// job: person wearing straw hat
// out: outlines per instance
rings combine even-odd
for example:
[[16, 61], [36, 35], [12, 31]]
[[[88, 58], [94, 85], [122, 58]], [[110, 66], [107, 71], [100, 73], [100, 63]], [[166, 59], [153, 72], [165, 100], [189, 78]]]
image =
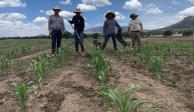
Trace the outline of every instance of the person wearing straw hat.
[[131, 20], [129, 23], [128, 30], [128, 32], [131, 38], [132, 42], [132, 46], [134, 49], [137, 41], [138, 48], [139, 47], [141, 47], [141, 39], [143, 30], [143, 26], [141, 21], [138, 19], [138, 15], [136, 13], [132, 13], [130, 16]]
[[53, 55], [56, 54], [58, 48], [60, 48], [61, 44], [62, 37], [64, 30], [65, 32], [65, 27], [63, 17], [60, 16], [59, 13], [61, 10], [58, 6], [54, 6], [56, 7], [53, 7], [53, 10], [54, 14], [49, 17], [48, 25], [49, 35], [51, 37], [52, 41], [52, 53]]
[[120, 27], [115, 19], [116, 16], [115, 13], [111, 12], [108, 12], [105, 16], [106, 19], [104, 23], [103, 29], [104, 39], [105, 37], [104, 42], [101, 49], [104, 50], [110, 37], [112, 37], [113, 44], [114, 50], [115, 51], [117, 51], [117, 47], [116, 40], [117, 39], [116, 35], [116, 31], [115, 27], [117, 27], [119, 29]]
[[71, 24], [74, 24], [74, 38], [76, 53], [79, 53], [79, 45], [81, 46], [82, 54], [86, 53], [85, 52], [85, 49], [83, 44], [83, 40], [84, 34], [83, 34], [85, 26], [85, 21], [83, 17], [81, 16], [81, 12], [82, 13], [80, 9], [79, 8], [73, 13], [77, 14], [71, 19], [73, 20], [69, 20], [67, 21]]

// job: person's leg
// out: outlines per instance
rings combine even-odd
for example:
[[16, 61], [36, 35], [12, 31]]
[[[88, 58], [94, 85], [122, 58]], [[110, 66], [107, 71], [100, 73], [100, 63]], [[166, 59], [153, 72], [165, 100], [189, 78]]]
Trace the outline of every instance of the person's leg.
[[79, 43], [81, 47], [82, 52], [86, 51], [85, 50], [84, 46], [84, 42], [83, 39], [84, 41], [83, 36], [84, 38], [83, 32], [81, 32], [78, 34], [80, 38], [79, 41]]
[[139, 31], [137, 34], [137, 44], [140, 49], [141, 46], [141, 33]]
[[51, 33], [52, 43], [52, 54], [55, 54], [56, 50], [56, 31], [52, 31]]
[[122, 34], [118, 35], [117, 36], [117, 40], [124, 46], [122, 47], [126, 47], [128, 45], [127, 42], [123, 39]]
[[112, 34], [111, 36], [112, 36], [113, 45], [114, 49], [114, 51], [118, 51], [117, 50], [116, 38], [116, 34]]
[[104, 50], [107, 44], [109, 39], [109, 35], [105, 35], [104, 40], [104, 42], [102, 46], [101, 50]]
[[61, 47], [62, 34], [62, 32], [60, 31], [58, 31], [57, 36], [57, 49]]
[[78, 43], [78, 38], [76, 34], [74, 32], [74, 40], [76, 52], [79, 52]]
[[132, 48], [135, 48], [135, 32], [131, 32], [131, 38], [132, 44]]

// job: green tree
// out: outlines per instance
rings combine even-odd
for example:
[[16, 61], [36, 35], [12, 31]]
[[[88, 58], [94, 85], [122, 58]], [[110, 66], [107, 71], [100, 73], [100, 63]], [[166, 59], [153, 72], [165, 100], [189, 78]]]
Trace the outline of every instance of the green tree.
[[171, 30], [167, 30], [165, 31], [164, 32], [164, 36], [172, 36], [173, 35], [173, 31]]
[[192, 36], [193, 34], [194, 33], [190, 30], [187, 30], [183, 32], [183, 36]]

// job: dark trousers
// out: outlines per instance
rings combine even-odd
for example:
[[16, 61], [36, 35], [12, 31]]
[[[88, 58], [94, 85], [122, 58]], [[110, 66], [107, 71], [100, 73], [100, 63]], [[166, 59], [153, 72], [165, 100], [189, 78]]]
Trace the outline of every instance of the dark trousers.
[[117, 32], [117, 39], [125, 48], [128, 44], [127, 43], [123, 38], [122, 32]]
[[115, 52], [117, 50], [116, 37], [117, 39], [116, 34], [112, 33], [114, 34], [109, 34], [105, 35], [105, 39], [102, 47], [102, 50], [104, 50], [107, 44], [110, 37], [112, 37], [113, 45]]
[[[83, 45], [83, 32], [79, 32], [76, 34], [76, 33], [74, 33], [74, 42], [75, 42], [75, 48], [76, 48], [76, 52], [78, 52], [79, 51], [79, 44], [81, 47], [82, 52], [84, 52], [85, 49], [84, 49], [84, 45]], [[79, 35], [77, 36], [77, 35]], [[80, 36], [78, 37], [78, 36]]]
[[52, 54], [55, 54], [58, 48], [60, 48], [61, 44], [62, 36], [62, 31], [60, 30], [52, 30], [51, 34], [52, 38]]
[[117, 40], [125, 47], [128, 45], [127, 42], [122, 38], [124, 37], [117, 36]]

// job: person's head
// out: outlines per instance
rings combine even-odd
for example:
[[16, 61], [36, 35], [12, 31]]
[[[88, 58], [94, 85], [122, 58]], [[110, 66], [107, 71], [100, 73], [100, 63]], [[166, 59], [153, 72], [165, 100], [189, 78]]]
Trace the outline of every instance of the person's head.
[[78, 16], [80, 16], [82, 12], [81, 11], [79, 8], [75, 10], [77, 11], [73, 12]]
[[111, 12], [109, 12], [105, 15], [106, 19], [114, 19], [116, 17], [115, 13]]
[[131, 19], [133, 20], [137, 19], [139, 15], [135, 14], [137, 13], [132, 13], [130, 16]]
[[56, 5], [53, 9], [55, 15], [59, 15], [59, 12], [62, 10], [57, 6]]

